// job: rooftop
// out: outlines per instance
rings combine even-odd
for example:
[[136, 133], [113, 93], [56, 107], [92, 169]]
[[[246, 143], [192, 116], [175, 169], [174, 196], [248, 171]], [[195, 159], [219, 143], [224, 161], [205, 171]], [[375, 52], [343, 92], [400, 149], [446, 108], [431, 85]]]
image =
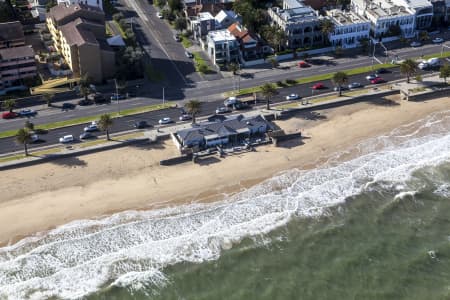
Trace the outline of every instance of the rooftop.
[[19, 21], [16, 21], [12, 22], [0, 23], [0, 41], [7, 41], [19, 39], [24, 39], [24, 34], [22, 25]]
[[307, 6], [301, 6], [303, 7], [298, 7], [290, 9], [284, 10], [276, 7], [272, 9], [280, 18], [287, 22], [297, 22], [314, 21], [318, 20], [318, 17], [316, 13], [311, 7]]
[[80, 11], [91, 12], [96, 13], [100, 15], [104, 15], [103, 11], [98, 7], [88, 6], [90, 5], [79, 4], [71, 5], [67, 6], [63, 4], [60, 4], [55, 6], [51, 8], [49, 12], [49, 16], [51, 17], [57, 22], [71, 15]]
[[367, 9], [367, 13], [372, 15], [377, 18], [384, 17], [390, 17], [406, 15], [410, 15], [412, 14], [408, 12], [405, 7], [396, 5], [391, 2], [393, 1], [384, 1], [380, 2], [370, 2]]
[[8, 60], [21, 58], [28, 57], [33, 57], [34, 59], [34, 52], [31, 46], [19, 46], [21, 47], [17, 47], [0, 49], [0, 56], [2, 60]]
[[74, 21], [60, 27], [60, 29], [64, 37], [69, 45], [81, 45], [87, 43], [94, 44], [98, 44], [97, 40], [94, 34], [91, 32], [78, 27], [79, 24], [82, 24], [82, 20], [81, 23], [78, 19]]
[[349, 11], [344, 11], [336, 9], [332, 9], [334, 10], [327, 11], [327, 15], [332, 18], [335, 24], [341, 26], [360, 23], [365, 23], [370, 21], [367, 20], [363, 17], [358, 15], [353, 12]]
[[224, 30], [212, 31], [208, 32], [208, 36], [214, 41], [216, 42], [223, 41], [234, 41], [237, 39], [227, 30], [229, 29], [222, 29]]

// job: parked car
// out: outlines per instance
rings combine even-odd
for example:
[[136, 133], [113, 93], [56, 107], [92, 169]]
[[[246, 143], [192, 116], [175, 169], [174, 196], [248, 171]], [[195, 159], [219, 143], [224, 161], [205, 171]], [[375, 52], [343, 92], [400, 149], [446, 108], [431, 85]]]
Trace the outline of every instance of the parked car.
[[313, 90], [324, 89], [325, 87], [323, 83], [317, 83], [313, 85], [312, 88]]
[[89, 124], [89, 125], [84, 128], [84, 132], [91, 132], [98, 131], [99, 129], [97, 123], [94, 121]]
[[216, 114], [221, 114], [228, 113], [232, 111], [229, 107], [223, 106], [222, 107], [218, 107], [215, 111]]
[[234, 96], [227, 98], [224, 102], [224, 106], [229, 107], [231, 107], [237, 104], [240, 101], [235, 97]]
[[94, 102], [88, 99], [82, 99], [78, 101], [78, 105], [83, 106], [92, 105], [93, 103]]
[[[348, 89], [348, 87], [346, 86], [340, 86], [340, 90], [343, 91]], [[339, 86], [336, 86], [332, 89], [335, 91], [339, 91]]]
[[19, 115], [17, 113], [13, 112], [3, 112], [2, 114], [2, 118], [5, 119], [10, 119], [15, 118]]
[[95, 135], [90, 132], [84, 132], [80, 134], [79, 138], [82, 139], [88, 139], [96, 137]]
[[298, 94], [293, 93], [291, 94], [286, 96], [286, 100], [296, 100], [300, 98]]
[[188, 114], [182, 114], [179, 118], [180, 121], [184, 121], [191, 120], [192, 118], [192, 116]]
[[429, 66], [427, 62], [422, 62], [418, 64], [418, 68], [422, 70], [427, 69]]
[[110, 103], [110, 99], [108, 99], [102, 94], [98, 92], [96, 92], [88, 95], [88, 99], [92, 101], [96, 104]]
[[385, 82], [383, 78], [379, 77], [377, 77], [373, 79], [370, 81], [372, 84], [377, 84]]
[[72, 103], [63, 103], [62, 106], [62, 110], [65, 110], [74, 109], [76, 105]]
[[163, 19], [163, 16], [161, 12], [157, 12], [156, 15], [159, 19]]
[[138, 129], [142, 129], [148, 127], [149, 127], [149, 125], [146, 121], [142, 120], [140, 121], [138, 121], [134, 123], [134, 127]]
[[120, 94], [116, 94], [114, 93], [110, 98], [111, 102], [112, 101], [122, 100], [126, 98], [125, 95]]
[[17, 114], [21, 117], [28, 117], [35, 116], [37, 115], [37, 111], [30, 109], [23, 109]]
[[249, 104], [243, 102], [239, 102], [235, 104], [234, 107], [237, 110], [241, 110], [246, 109], [250, 107]]
[[417, 41], [413, 41], [410, 45], [412, 47], [419, 47], [423, 45], [421, 43]]
[[371, 74], [367, 76], [366, 75], [366, 79], [369, 81], [373, 80], [379, 76], [375, 74]]
[[307, 63], [308, 62], [303, 61], [301, 61], [298, 63], [298, 67], [301, 68], [306, 68], [311, 66]]
[[177, 34], [173, 36], [175, 40], [175, 41], [180, 42], [181, 40], [180, 36]]
[[40, 141], [40, 139], [38, 135], [36, 134], [32, 134], [31, 137], [31, 143], [34, 143]]
[[444, 41], [444, 39], [439, 37], [437, 37], [433, 39], [432, 42], [437, 44], [445, 42]]
[[193, 58], [193, 54], [190, 52], [189, 51], [185, 51], [185, 53], [186, 57], [191, 58]]
[[362, 87], [361, 83], [357, 82], [352, 82], [354, 83], [350, 83], [348, 86], [349, 89], [359, 88]]
[[377, 72], [374, 73], [378, 74], [381, 74], [388, 73], [388, 70], [384, 68], [381, 68], [375, 71]]
[[172, 123], [173, 122], [171, 118], [169, 117], [165, 117], [161, 119], [157, 122], [160, 124], [160, 125]]
[[66, 135], [64, 136], [60, 138], [59, 137], [59, 142], [62, 143], [69, 143], [74, 141], [74, 139], [73, 135]]

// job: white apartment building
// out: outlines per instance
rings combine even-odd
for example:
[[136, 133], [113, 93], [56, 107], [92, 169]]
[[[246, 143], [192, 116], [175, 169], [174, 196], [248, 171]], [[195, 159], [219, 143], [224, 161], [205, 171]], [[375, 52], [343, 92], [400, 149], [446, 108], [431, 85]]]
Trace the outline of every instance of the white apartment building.
[[430, 0], [390, 0], [393, 4], [404, 7], [410, 12], [415, 15], [415, 29], [420, 30], [429, 28], [431, 25], [433, 17], [433, 6]]
[[327, 12], [328, 17], [333, 21], [335, 27], [333, 32], [329, 34], [329, 40], [333, 46], [339, 46], [343, 48], [353, 48], [359, 46], [359, 41], [362, 39], [369, 39], [371, 25], [370, 21], [363, 17], [359, 16], [353, 12], [344, 12], [338, 9], [334, 9]]
[[78, 4], [83, 4], [91, 6], [98, 7], [103, 10], [103, 0], [57, 0], [58, 5], [61, 4], [71, 5]]
[[353, 10], [359, 15], [363, 16], [371, 22], [372, 37], [377, 38], [388, 37], [391, 26], [399, 26], [402, 32], [402, 36], [409, 38], [415, 36], [415, 15], [402, 6], [394, 5], [391, 0], [375, 2], [363, 0], [352, 0], [351, 5]]
[[214, 64], [235, 62], [239, 61], [240, 55], [240, 46], [234, 35], [233, 36], [228, 29], [221, 30], [208, 32], [207, 37], [207, 53], [210, 58]]

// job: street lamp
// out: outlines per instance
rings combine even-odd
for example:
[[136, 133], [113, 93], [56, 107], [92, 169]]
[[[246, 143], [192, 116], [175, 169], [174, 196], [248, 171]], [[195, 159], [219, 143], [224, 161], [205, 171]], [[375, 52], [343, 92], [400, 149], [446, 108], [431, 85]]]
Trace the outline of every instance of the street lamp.
[[162, 87], [162, 96], [163, 104], [165, 104], [165, 87]]
[[115, 96], [116, 96], [117, 103], [118, 113], [120, 116], [120, 109], [118, 89], [117, 79], [115, 77], [114, 79], [116, 92]]

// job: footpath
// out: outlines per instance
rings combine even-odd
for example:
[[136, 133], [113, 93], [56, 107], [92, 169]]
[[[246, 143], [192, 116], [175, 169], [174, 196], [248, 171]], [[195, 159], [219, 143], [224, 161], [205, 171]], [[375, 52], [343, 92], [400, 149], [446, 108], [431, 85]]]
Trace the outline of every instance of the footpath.
[[[443, 80], [437, 75], [428, 77], [424, 78], [422, 82], [417, 82], [413, 80], [408, 84], [405, 82], [394, 82], [381, 86], [372, 87], [368, 89], [349, 91], [342, 97], [337, 96], [335, 92], [331, 94], [305, 98], [301, 100], [291, 101], [287, 101], [273, 106], [270, 110], [266, 110], [265, 105], [258, 106], [250, 111], [241, 113], [246, 116], [263, 115], [275, 119], [291, 115], [298, 112], [332, 108], [338, 106], [351, 104], [356, 102], [377, 100], [385, 96], [403, 93], [403, 99], [408, 100], [423, 100], [448, 95], [450, 91], [450, 87], [443, 85]], [[68, 145], [53, 145], [35, 149], [31, 151], [29, 156], [24, 156], [23, 151], [0, 156], [0, 170], [3, 170], [20, 167], [51, 161], [51, 160], [83, 155], [96, 152], [110, 150], [135, 144], [156, 142], [159, 140], [169, 138], [170, 134], [191, 127], [191, 123], [181, 123], [179, 124], [158, 127], [147, 130], [132, 130], [115, 134], [111, 134], [111, 140], [107, 141], [104, 136], [100, 136], [98, 140], [96, 140]], [[208, 117], [203, 117], [196, 120], [200, 122], [206, 120]]]

